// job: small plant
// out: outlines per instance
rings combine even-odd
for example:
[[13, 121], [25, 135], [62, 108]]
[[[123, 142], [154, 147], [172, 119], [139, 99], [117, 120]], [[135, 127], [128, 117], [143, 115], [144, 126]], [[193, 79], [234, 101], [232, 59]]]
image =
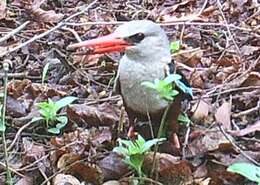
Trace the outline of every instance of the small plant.
[[1, 103], [0, 106], [0, 132], [4, 132], [6, 128], [4, 122], [3, 121], [3, 117], [2, 113], [3, 109], [3, 105]]
[[260, 167], [253, 164], [247, 163], [243, 162], [245, 163], [235, 163], [231, 165], [227, 168], [227, 171], [240, 174], [241, 175], [254, 182], [256, 182], [260, 185]]
[[178, 118], [178, 122], [182, 125], [188, 125], [192, 122], [191, 121], [186, 113], [182, 113], [180, 114], [179, 114]]
[[174, 41], [170, 43], [170, 49], [172, 53], [175, 53], [179, 51], [181, 47], [181, 43], [178, 39], [178, 41]]
[[170, 74], [164, 79], [163, 80], [155, 79], [154, 83], [150, 82], [142, 82], [142, 86], [143, 85], [147, 87], [156, 90], [162, 98], [168, 101], [173, 101], [174, 99], [179, 93], [176, 89], [175, 91], [175, 85], [185, 93], [187, 93], [191, 95], [192, 97], [192, 92], [191, 88], [186, 86], [181, 80], [181, 75], [175, 74]]
[[145, 141], [144, 138], [140, 135], [139, 134], [137, 138], [135, 141], [129, 140], [118, 139], [119, 145], [119, 146], [114, 148], [113, 151], [123, 155], [124, 157], [124, 162], [134, 169], [137, 173], [138, 173], [139, 177], [143, 177], [144, 175], [142, 171], [142, 167], [144, 160], [145, 154], [149, 151], [152, 146], [165, 140], [164, 138], [157, 139], [153, 139], [148, 141]]
[[46, 63], [46, 64], [43, 69], [42, 78], [42, 80], [41, 78], [42, 85], [44, 85], [44, 82], [47, 76], [47, 75], [49, 68], [50, 63]]
[[[60, 116], [58, 115], [58, 111], [63, 108], [70, 104], [78, 98], [70, 96], [68, 97], [63, 98], [56, 102], [54, 102], [50, 99], [48, 99], [48, 102], [41, 102], [36, 105], [39, 107], [39, 111], [41, 115], [40, 117], [35, 117], [31, 122], [39, 121], [40, 120], [44, 120], [46, 124], [48, 131], [49, 132], [55, 134], [59, 134], [62, 128], [65, 127], [68, 121], [68, 118], [65, 116]], [[54, 125], [55, 125], [55, 127], [51, 127]]]

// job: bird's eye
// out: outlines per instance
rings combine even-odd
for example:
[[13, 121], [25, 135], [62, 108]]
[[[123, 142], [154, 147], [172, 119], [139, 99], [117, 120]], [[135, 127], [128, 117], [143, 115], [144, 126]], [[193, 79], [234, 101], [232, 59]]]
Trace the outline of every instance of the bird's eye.
[[145, 37], [146, 36], [142, 33], [138, 33], [136, 34], [135, 34], [129, 37], [128, 37], [127, 41], [128, 40], [133, 43], [140, 43]]

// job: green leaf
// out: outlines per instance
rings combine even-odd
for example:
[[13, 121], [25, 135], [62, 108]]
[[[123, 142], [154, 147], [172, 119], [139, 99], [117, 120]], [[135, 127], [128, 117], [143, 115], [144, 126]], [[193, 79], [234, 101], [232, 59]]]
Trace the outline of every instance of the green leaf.
[[241, 175], [252, 181], [257, 182], [259, 185], [260, 183], [260, 167], [250, 163], [246, 163], [242, 162], [244, 163], [235, 163], [228, 167], [227, 170], [227, 171], [240, 174]]
[[158, 139], [156, 138], [145, 142], [142, 148], [142, 152], [144, 153], [148, 151], [148, 149], [149, 151], [151, 147], [157, 143], [161, 142], [166, 140], [166, 138], [162, 138]]
[[42, 81], [41, 79], [43, 85], [46, 78], [49, 67], [50, 63], [46, 63], [45, 67], [44, 65], [42, 76]]
[[167, 84], [169, 84], [177, 80], [180, 80], [182, 78], [181, 75], [177, 74], [171, 74], [167, 76], [163, 81]]
[[182, 81], [178, 80], [174, 81], [174, 82], [178, 87], [179, 88], [185, 93], [190, 94], [188, 95], [193, 96], [192, 89], [191, 87], [185, 85]]
[[57, 110], [59, 110], [64, 107], [70, 104], [77, 99], [79, 99], [77, 97], [69, 96], [67, 97], [65, 97], [59, 100], [55, 103], [57, 107]]
[[113, 149], [113, 152], [115, 152], [119, 154], [121, 154], [125, 156], [128, 154], [128, 150], [126, 148], [122, 147], [118, 147], [120, 146], [116, 147]]
[[179, 114], [178, 119], [178, 121], [185, 124], [186, 125], [190, 124], [191, 122], [191, 121], [187, 115], [188, 114]]
[[156, 86], [151, 82], [142, 82], [141, 85], [145, 86], [152, 89], [156, 89]]
[[66, 126], [67, 122], [68, 122], [68, 118], [65, 116], [59, 116], [61, 117], [57, 117], [57, 120], [61, 123], [57, 123], [56, 126], [56, 128], [61, 129]]
[[65, 116], [60, 116], [56, 118], [58, 121], [65, 125], [67, 124], [68, 120], [69, 119]]
[[171, 52], [174, 53], [178, 52], [180, 50], [181, 46], [181, 42], [179, 41], [173, 41], [172, 43], [171, 41], [170, 48]]
[[3, 119], [2, 115], [2, 111], [3, 105], [0, 105], [0, 130], [1, 132], [5, 132], [6, 128], [6, 127], [2, 120]]
[[48, 131], [49, 133], [56, 134], [60, 134], [60, 129], [55, 127], [51, 128], [49, 128]]
[[45, 120], [44, 119], [43, 117], [33, 117], [30, 122], [33, 123], [33, 122], [37, 122], [41, 120]]

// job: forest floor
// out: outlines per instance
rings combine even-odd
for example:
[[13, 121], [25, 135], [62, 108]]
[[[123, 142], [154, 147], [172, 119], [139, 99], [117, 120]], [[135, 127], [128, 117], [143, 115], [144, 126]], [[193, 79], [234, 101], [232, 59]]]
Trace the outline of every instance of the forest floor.
[[[102, 184], [158, 184], [169, 185], [178, 184], [221, 185], [256, 184], [241, 176], [226, 170], [230, 165], [240, 162], [247, 162], [257, 167], [260, 163], [260, 8], [258, 0], [197, 0], [172, 1], [168, 0], [137, 0], [133, 1], [113, 0], [56, 0], [14, 0], [12, 1], [0, 1], [0, 85], [1, 113], [0, 130], [4, 131], [1, 138], [0, 169], [0, 184], [7, 184], [8, 168], [11, 173], [13, 184], [21, 185]], [[67, 49], [67, 45], [111, 33], [121, 22], [144, 19], [153, 20], [165, 30], [171, 43], [176, 44], [172, 55], [177, 67], [185, 76], [192, 87], [194, 96], [186, 112], [191, 122], [180, 126], [178, 135], [180, 147], [170, 146], [168, 154], [158, 150], [156, 157], [159, 162], [157, 166], [153, 166], [153, 152], [146, 152], [142, 168], [147, 176], [140, 177], [122, 160], [122, 156], [112, 151], [118, 144], [118, 138], [126, 138], [128, 127], [128, 118], [123, 108], [121, 96], [112, 92], [120, 54], [77, 55]], [[46, 114], [51, 117], [49, 110], [60, 104], [55, 111], [54, 119], [46, 120]], [[150, 170], [155, 170], [157, 175], [150, 175]], [[6, 76], [9, 76], [5, 87]]]

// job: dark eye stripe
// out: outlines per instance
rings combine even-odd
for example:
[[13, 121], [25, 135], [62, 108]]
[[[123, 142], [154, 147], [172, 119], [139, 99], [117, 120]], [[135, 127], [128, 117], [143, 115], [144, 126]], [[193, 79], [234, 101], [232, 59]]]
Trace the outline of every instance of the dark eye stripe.
[[135, 34], [131, 36], [126, 39], [128, 42], [135, 43], [140, 43], [145, 37], [146, 36], [142, 33], [139, 33]]

